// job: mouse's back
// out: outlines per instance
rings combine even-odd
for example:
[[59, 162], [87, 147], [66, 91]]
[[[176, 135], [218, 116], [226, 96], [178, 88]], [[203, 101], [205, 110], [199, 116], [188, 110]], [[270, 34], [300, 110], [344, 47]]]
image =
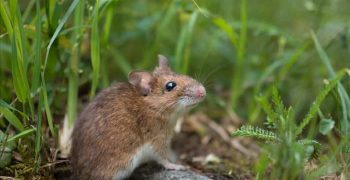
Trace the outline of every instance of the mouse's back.
[[[97, 179], [103, 177], [109, 178], [113, 176], [116, 170], [121, 166], [127, 163], [130, 155], [130, 151], [134, 150], [141, 143], [137, 137], [137, 133], [130, 133], [133, 131], [138, 131], [135, 128], [134, 113], [128, 112], [136, 109], [134, 108], [130, 108], [131, 105], [135, 105], [135, 98], [129, 98], [135, 96], [133, 89], [130, 84], [124, 83], [119, 83], [100, 92], [94, 100], [90, 103], [88, 105], [80, 115], [75, 124], [72, 138], [73, 142], [71, 160], [74, 174], [76, 178], [83, 179]], [[132, 143], [128, 139], [133, 139]]]

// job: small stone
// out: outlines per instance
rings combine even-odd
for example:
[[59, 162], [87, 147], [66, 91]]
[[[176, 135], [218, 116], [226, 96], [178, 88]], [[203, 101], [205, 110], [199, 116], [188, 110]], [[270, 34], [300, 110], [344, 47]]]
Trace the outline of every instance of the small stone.
[[215, 163], [220, 163], [221, 162], [220, 158], [213, 154], [209, 154], [205, 159], [204, 164]]
[[190, 170], [167, 170], [160, 166], [160, 165], [154, 163], [151, 163], [144, 165], [136, 170], [129, 179], [135, 180], [139, 180], [143, 179], [148, 180], [211, 180], [211, 178], [204, 176]]

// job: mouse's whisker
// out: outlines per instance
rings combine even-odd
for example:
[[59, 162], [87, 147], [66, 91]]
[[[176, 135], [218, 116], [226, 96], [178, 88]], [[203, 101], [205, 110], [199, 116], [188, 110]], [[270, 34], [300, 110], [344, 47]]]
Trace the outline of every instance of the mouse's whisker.
[[213, 87], [215, 84], [216, 80], [211, 80], [209, 81], [208, 81], [204, 84], [203, 85], [206, 89], [210, 87]]
[[210, 71], [208, 72], [210, 73], [207, 73], [203, 80], [203, 84], [214, 74], [220, 70], [224, 68], [224, 66], [222, 65], [218, 66], [215, 67], [215, 68]]

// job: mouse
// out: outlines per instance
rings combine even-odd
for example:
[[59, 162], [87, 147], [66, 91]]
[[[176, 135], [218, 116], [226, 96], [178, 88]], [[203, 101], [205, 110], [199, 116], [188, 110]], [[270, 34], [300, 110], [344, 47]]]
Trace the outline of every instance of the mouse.
[[183, 170], [188, 167], [176, 163], [176, 157], [171, 149], [171, 140], [174, 134], [174, 127], [178, 118], [189, 109], [195, 106], [205, 98], [206, 94], [206, 90], [202, 84], [189, 76], [173, 72], [166, 57], [162, 55], [158, 55], [158, 66], [152, 71], [136, 70], [129, 73], [127, 82], [119, 82], [101, 91], [97, 95], [85, 108], [78, 117], [74, 125], [72, 135], [71, 163], [74, 179], [116, 179], [116, 180], [128, 178], [136, 168], [145, 163], [153, 161], [161, 165], [166, 169], [177, 170]]

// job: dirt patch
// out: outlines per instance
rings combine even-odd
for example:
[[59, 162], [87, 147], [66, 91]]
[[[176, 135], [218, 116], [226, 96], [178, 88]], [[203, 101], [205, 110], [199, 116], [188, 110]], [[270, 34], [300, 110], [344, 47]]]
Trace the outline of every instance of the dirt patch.
[[[233, 147], [230, 142], [226, 142], [222, 137], [208, 126], [203, 125], [206, 131], [205, 135], [199, 135], [198, 131], [186, 119], [183, 123], [181, 133], [175, 135], [172, 145], [174, 150], [178, 156], [178, 158], [182, 164], [188, 165], [194, 170], [214, 179], [253, 179], [254, 175], [252, 172], [253, 167], [256, 157], [246, 155]], [[239, 139], [239, 143], [243, 146], [249, 149], [252, 144], [257, 145], [250, 139]]]

